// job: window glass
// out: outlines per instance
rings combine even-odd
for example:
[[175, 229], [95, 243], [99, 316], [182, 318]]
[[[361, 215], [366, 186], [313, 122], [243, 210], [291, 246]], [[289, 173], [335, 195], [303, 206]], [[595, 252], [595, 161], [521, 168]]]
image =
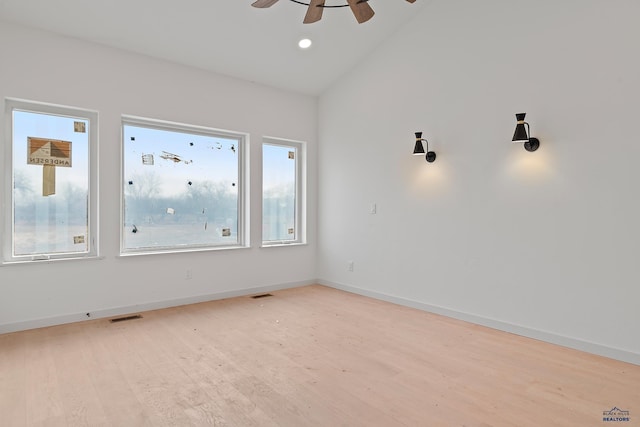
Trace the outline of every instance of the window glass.
[[203, 128], [145, 120], [124, 120], [123, 124], [123, 211], [122, 252], [141, 252], [168, 251], [237, 246], [243, 244], [241, 158], [244, 136]]
[[274, 140], [269, 139], [263, 145], [263, 192], [262, 239], [264, 245], [302, 242], [303, 238], [302, 221], [302, 201], [303, 197], [301, 181], [301, 173], [302, 143]]
[[11, 185], [8, 192], [11, 210], [7, 215], [6, 227], [11, 238], [10, 247], [5, 247], [5, 261], [20, 261], [77, 257], [96, 255], [95, 244], [97, 215], [95, 199], [97, 191], [93, 174], [95, 160], [97, 115], [86, 111], [19, 101], [7, 101], [10, 117], [11, 141], [7, 158], [9, 162], [7, 182]]

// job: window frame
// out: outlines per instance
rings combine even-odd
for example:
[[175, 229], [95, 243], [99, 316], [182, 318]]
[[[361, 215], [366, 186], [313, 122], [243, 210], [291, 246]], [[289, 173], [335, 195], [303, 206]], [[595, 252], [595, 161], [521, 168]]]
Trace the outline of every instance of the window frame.
[[[120, 127], [121, 141], [120, 148], [121, 152], [120, 157], [120, 242], [119, 257], [146, 255], [153, 255], [175, 253], [201, 252], [250, 248], [249, 234], [249, 169], [247, 162], [249, 155], [249, 134], [241, 132], [226, 130], [210, 127], [130, 115], [122, 115]], [[237, 241], [232, 244], [208, 245], [180, 245], [133, 249], [125, 248], [125, 185], [126, 181], [125, 172], [125, 140], [124, 129], [126, 125], [136, 126], [165, 131], [189, 133], [206, 136], [238, 139], [238, 167], [237, 188], [238, 196], [237, 205], [238, 219]]]
[[[4, 205], [1, 214], [4, 218], [2, 230], [3, 238], [1, 264], [5, 265], [40, 262], [70, 260], [93, 259], [99, 258], [99, 177], [98, 169], [99, 133], [98, 111], [82, 108], [41, 102], [7, 97], [4, 101], [5, 114], [5, 130], [4, 139], [5, 143], [4, 158], [0, 164], [5, 165], [2, 185]], [[87, 251], [77, 252], [51, 253], [24, 255], [15, 256], [14, 251], [15, 212], [14, 207], [14, 183], [13, 178], [14, 170], [13, 157], [14, 111], [81, 119], [89, 121], [88, 144], [88, 183], [87, 226], [88, 240]]]
[[[262, 158], [261, 169], [262, 173], [261, 180], [261, 236], [261, 247], [273, 247], [297, 245], [306, 245], [307, 243], [307, 148], [307, 142], [266, 136], [262, 138], [261, 151]], [[264, 225], [264, 146], [267, 145], [295, 148], [297, 153], [295, 161], [296, 162], [295, 169], [296, 180], [295, 187], [295, 218], [294, 223], [295, 239], [289, 240], [281, 240], [265, 241], [263, 229]]]

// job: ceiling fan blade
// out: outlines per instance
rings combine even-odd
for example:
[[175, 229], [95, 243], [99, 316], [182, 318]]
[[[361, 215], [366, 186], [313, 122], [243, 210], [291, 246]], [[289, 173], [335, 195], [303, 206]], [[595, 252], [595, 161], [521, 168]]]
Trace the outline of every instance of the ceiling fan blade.
[[369, 5], [366, 0], [347, 0], [348, 3], [358, 23], [363, 23], [371, 19], [374, 15], [374, 11]]
[[252, 2], [252, 6], [258, 8], [267, 8], [271, 6], [277, 2], [279, 0], [256, 0], [253, 4]]
[[310, 0], [309, 6], [307, 12], [303, 21], [304, 24], [313, 23], [319, 21], [322, 17], [323, 12], [324, 8], [325, 0]]

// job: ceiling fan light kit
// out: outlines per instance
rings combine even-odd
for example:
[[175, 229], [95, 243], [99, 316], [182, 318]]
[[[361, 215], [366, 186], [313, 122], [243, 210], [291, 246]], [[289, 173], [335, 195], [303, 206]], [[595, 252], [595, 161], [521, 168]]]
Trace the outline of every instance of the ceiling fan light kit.
[[[310, 0], [307, 2], [296, 0], [289, 0], [291, 1], [308, 7], [303, 23], [307, 24], [319, 21], [322, 17], [323, 12], [325, 8], [333, 8], [350, 7], [351, 10], [358, 23], [364, 23], [373, 17], [375, 13], [368, 3], [369, 0], [346, 0], [348, 4], [334, 5], [326, 5], [326, 0]], [[279, 0], [256, 0], [252, 5], [253, 7], [260, 8], [268, 8], [274, 4]], [[414, 3], [417, 0], [405, 0], [410, 3]]]

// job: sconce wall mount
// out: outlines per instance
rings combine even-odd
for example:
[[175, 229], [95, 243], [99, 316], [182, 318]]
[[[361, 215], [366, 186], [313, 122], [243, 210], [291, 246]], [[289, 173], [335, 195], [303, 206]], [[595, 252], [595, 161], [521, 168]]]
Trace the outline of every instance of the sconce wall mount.
[[515, 131], [511, 142], [524, 142], [524, 147], [527, 151], [531, 152], [535, 151], [539, 148], [540, 144], [539, 139], [530, 136], [530, 129], [529, 124], [524, 120], [527, 113], [517, 113], [516, 115], [517, 123]]
[[[436, 153], [432, 151], [429, 151], [428, 146], [428, 141], [422, 138], [422, 132], [415, 132], [415, 137], [416, 139], [414, 148], [413, 155], [424, 155], [427, 162], [431, 163], [435, 161], [436, 157]], [[426, 152], [423, 144], [423, 140], [426, 145]]]

